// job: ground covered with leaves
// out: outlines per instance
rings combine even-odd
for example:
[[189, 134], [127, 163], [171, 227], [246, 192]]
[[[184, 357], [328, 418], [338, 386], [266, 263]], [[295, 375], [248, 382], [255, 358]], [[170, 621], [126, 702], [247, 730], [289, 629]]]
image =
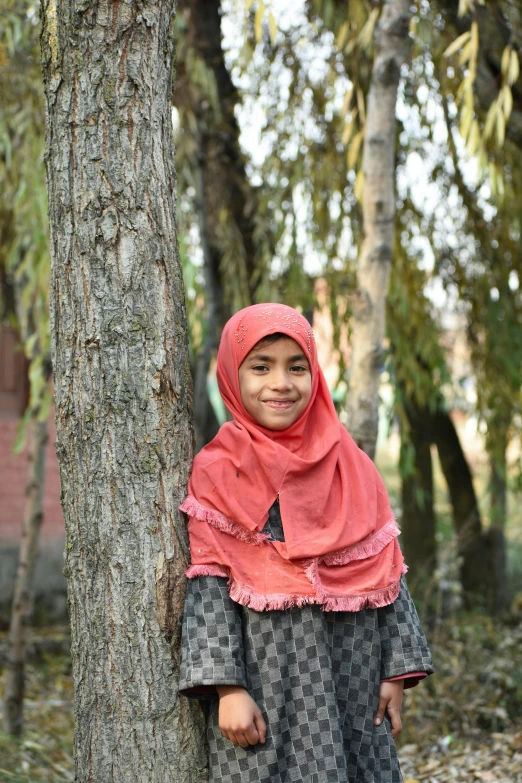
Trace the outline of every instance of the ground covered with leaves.
[[[405, 783], [425, 782], [430, 783], [522, 783], [522, 615], [513, 614], [501, 623], [477, 614], [459, 614], [432, 625], [428, 632], [437, 673], [405, 694], [403, 717], [404, 729], [398, 743]], [[0, 732], [0, 781], [7, 783], [60, 783], [74, 780], [72, 751], [73, 731], [71, 665], [63, 629], [48, 629], [45, 634], [35, 631], [28, 673], [25, 714], [26, 730], [23, 739], [17, 741]], [[0, 665], [6, 641], [0, 639]]]

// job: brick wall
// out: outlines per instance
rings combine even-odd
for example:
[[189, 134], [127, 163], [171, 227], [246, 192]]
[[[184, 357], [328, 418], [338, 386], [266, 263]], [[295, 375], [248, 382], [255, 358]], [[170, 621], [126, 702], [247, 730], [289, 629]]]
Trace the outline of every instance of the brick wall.
[[[0, 546], [19, 542], [24, 511], [26, 486], [28, 469], [28, 444], [21, 454], [14, 456], [12, 450], [16, 435], [16, 429], [19, 419], [9, 416], [0, 418]], [[41, 540], [43, 545], [47, 541], [53, 542], [64, 536], [64, 523], [60, 503], [60, 486], [58, 464], [54, 444], [56, 437], [53, 408], [49, 418], [49, 434], [46, 450], [46, 465]]]

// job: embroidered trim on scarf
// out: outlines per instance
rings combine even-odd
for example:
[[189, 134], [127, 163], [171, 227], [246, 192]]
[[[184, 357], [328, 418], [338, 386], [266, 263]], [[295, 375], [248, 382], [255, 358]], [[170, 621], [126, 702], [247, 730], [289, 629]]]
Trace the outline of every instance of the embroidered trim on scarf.
[[394, 516], [380, 529], [380, 530], [356, 544], [346, 548], [319, 558], [319, 563], [328, 566], [335, 566], [344, 565], [352, 561], [365, 559], [374, 555], [378, 554], [395, 538], [401, 533]]
[[[231, 599], [240, 604], [256, 611], [279, 610], [298, 608], [308, 604], [319, 604], [324, 611], [344, 611], [355, 612], [367, 608], [379, 608], [393, 603], [399, 594], [400, 588], [400, 578], [386, 587], [360, 595], [335, 596], [324, 593], [316, 568], [317, 564], [317, 558], [308, 563], [306, 573], [312, 584], [320, 588], [316, 595], [274, 594], [257, 594], [248, 586], [232, 578], [227, 567], [218, 565], [195, 565], [188, 568], [185, 575], [189, 578], [200, 576], [221, 576], [228, 578], [229, 592]], [[401, 575], [407, 572], [408, 568], [404, 563], [401, 569]]]
[[220, 512], [218, 511], [209, 509], [203, 506], [192, 496], [189, 494], [179, 507], [179, 509], [189, 515], [197, 518], [198, 520], [207, 522], [212, 526], [232, 536], [241, 541], [258, 546], [262, 545], [270, 540], [270, 535], [261, 533], [253, 533]]
[[[344, 565], [352, 561], [365, 559], [379, 553], [395, 538], [399, 536], [401, 532], [393, 516], [381, 529], [357, 544], [319, 558], [318, 563], [323, 565], [330, 566]], [[178, 508], [182, 511], [200, 520], [205, 521], [215, 528], [232, 536], [241, 541], [258, 546], [268, 543], [272, 540], [269, 534], [261, 533], [252, 533], [220, 512], [204, 507], [193, 497], [189, 495]], [[312, 566], [311, 561], [306, 565], [309, 570]], [[305, 567], [305, 573], [310, 577]]]

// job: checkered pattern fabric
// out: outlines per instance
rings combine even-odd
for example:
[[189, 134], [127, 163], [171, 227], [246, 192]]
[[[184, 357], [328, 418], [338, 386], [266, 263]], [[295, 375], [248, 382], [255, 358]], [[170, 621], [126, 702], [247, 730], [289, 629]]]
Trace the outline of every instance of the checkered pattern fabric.
[[429, 674], [433, 672], [432, 660], [424, 633], [421, 626], [416, 609], [403, 576], [400, 592], [396, 600], [390, 605], [380, 608], [377, 612], [381, 646], [381, 679], [393, 677], [415, 671], [423, 671]]
[[182, 651], [181, 674], [179, 688], [182, 690], [204, 685], [227, 684], [247, 687], [242, 638], [242, 607], [231, 600], [228, 594], [226, 579], [219, 577], [203, 577], [189, 580], [187, 584], [182, 629]]
[[[209, 712], [208, 727], [211, 783], [365, 783], [401, 783], [402, 779], [388, 719], [378, 727], [373, 725], [381, 677], [416, 671], [433, 671], [429, 651], [405, 582], [395, 603], [389, 607], [356, 612], [324, 612], [317, 604], [286, 611], [257, 612], [234, 603], [229, 597], [225, 578], [200, 577], [189, 580], [184, 614], [180, 690], [208, 684], [235, 684], [246, 687], [261, 709], [268, 727], [266, 743], [244, 749], [224, 739], [218, 725], [218, 701], [214, 698]], [[405, 635], [405, 650], [401, 648], [401, 633]]]

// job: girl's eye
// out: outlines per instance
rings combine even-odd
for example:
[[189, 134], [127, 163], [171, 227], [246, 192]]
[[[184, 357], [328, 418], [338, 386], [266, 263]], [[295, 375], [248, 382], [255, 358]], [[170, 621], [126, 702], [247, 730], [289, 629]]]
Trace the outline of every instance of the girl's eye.
[[252, 366], [252, 370], [259, 372], [263, 372], [269, 368], [265, 365], [254, 365], [256, 366]]
[[298, 365], [296, 365], [292, 367], [291, 370], [295, 372], [304, 372], [308, 371], [308, 368], [304, 366]]

